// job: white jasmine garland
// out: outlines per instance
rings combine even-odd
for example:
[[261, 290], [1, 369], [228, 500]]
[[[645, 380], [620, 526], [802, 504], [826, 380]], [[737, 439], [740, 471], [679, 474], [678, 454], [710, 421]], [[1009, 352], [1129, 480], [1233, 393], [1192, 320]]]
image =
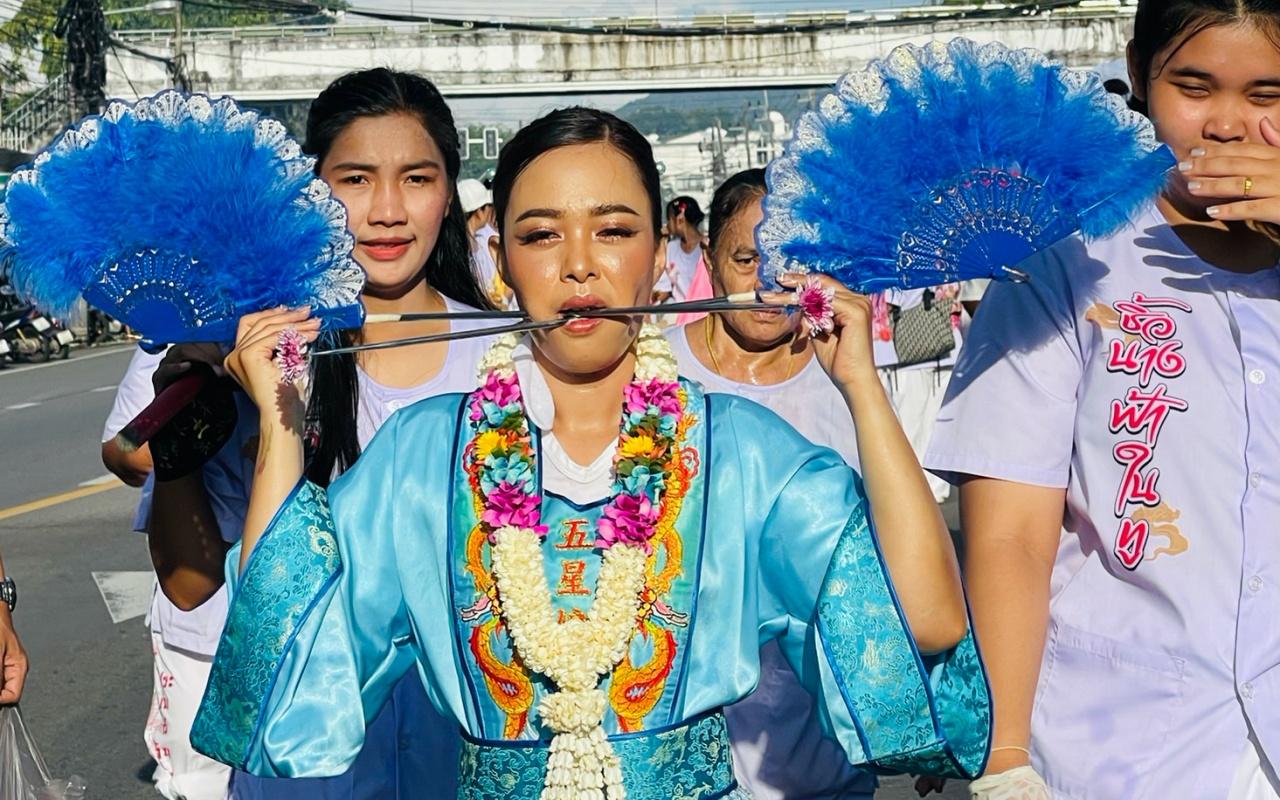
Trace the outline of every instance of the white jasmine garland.
[[[549, 751], [542, 800], [623, 800], [625, 793], [620, 762], [602, 726], [608, 702], [604, 691], [598, 687], [600, 676], [610, 673], [625, 656], [639, 615], [648, 554], [641, 546], [619, 543], [605, 549], [588, 618], [558, 622], [544, 570], [541, 536], [530, 528], [507, 526], [494, 530], [490, 559], [501, 602], [501, 613], [514, 646], [528, 668], [551, 679], [558, 688], [538, 702], [540, 720], [555, 733]], [[676, 359], [659, 327], [645, 324], [636, 343], [635, 381], [677, 380]], [[514, 334], [496, 340], [478, 366], [482, 383], [491, 372], [507, 376], [514, 372], [512, 353], [519, 340]]]
[[514, 364], [512, 358], [512, 354], [519, 342], [519, 335], [512, 333], [508, 333], [497, 338], [486, 352], [479, 363], [477, 369], [478, 379], [482, 384], [490, 372], [496, 372], [501, 375], [507, 375], [514, 371]]

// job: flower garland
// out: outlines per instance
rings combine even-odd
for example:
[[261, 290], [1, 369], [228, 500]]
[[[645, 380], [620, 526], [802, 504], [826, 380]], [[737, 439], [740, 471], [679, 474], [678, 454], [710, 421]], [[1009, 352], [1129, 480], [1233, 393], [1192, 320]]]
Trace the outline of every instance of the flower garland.
[[646, 565], [661, 510], [667, 479], [676, 456], [675, 436], [684, 411], [673, 353], [658, 327], [645, 325], [637, 342], [635, 379], [625, 388], [620, 437], [615, 455], [612, 494], [597, 525], [596, 546], [604, 551], [592, 607], [586, 618], [557, 621], [543, 566], [542, 541], [548, 530], [540, 523], [540, 505], [529, 425], [511, 354], [519, 340], [512, 334], [498, 340], [480, 361], [481, 387], [470, 400], [470, 419], [476, 432], [467, 453], [474, 460], [483, 507], [480, 520], [490, 533], [492, 567], [501, 604], [500, 611], [515, 647], [528, 668], [551, 679], [558, 689], [542, 698], [537, 708], [543, 722], [554, 732], [541, 800], [622, 799], [625, 795], [619, 760], [602, 726], [608, 699], [597, 683], [624, 659], [640, 613]]

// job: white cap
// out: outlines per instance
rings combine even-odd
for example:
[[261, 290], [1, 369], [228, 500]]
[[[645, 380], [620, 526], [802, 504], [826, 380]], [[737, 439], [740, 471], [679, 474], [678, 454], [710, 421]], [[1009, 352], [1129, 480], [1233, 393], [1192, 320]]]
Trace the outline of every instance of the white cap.
[[492, 193], [477, 179], [464, 179], [457, 183], [458, 196], [464, 213], [468, 214], [486, 205], [492, 204]]

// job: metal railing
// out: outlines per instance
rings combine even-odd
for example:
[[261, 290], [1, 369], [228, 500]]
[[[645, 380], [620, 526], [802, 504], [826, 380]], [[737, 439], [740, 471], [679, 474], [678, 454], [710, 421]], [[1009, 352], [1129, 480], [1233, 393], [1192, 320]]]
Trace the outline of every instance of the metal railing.
[[23, 152], [32, 152], [47, 143], [55, 133], [72, 120], [74, 113], [72, 88], [66, 74], [60, 74], [52, 79], [36, 93], [0, 120], [0, 147]]

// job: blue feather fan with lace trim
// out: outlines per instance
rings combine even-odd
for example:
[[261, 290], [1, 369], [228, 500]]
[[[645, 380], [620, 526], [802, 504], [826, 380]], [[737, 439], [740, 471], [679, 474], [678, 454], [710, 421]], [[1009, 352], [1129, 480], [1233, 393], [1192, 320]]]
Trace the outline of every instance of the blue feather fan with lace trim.
[[784, 154], [769, 166], [764, 220], [757, 230], [762, 278], [773, 287], [780, 272], [819, 272], [830, 274], [857, 291], [872, 292], [891, 287], [916, 288], [975, 278], [1024, 278], [1016, 264], [1075, 232], [1094, 239], [1117, 231], [1159, 193], [1175, 160], [1170, 150], [1158, 143], [1148, 119], [1128, 109], [1120, 97], [1106, 92], [1098, 75], [1069, 69], [1033, 51], [955, 39], [948, 43], [898, 47], [889, 56], [843, 78], [817, 109], [802, 116]]
[[133, 104], [112, 102], [103, 114], [82, 119], [10, 179], [0, 213], [0, 255], [18, 291], [51, 313], [65, 314], [79, 297], [138, 330], [150, 343], [231, 342], [241, 315], [273, 307], [311, 305], [328, 328], [355, 327], [364, 319], [360, 296], [365, 274], [352, 257], [354, 241], [347, 229], [345, 209], [314, 174], [313, 164], [280, 123], [239, 107], [231, 100], [167, 91]]

